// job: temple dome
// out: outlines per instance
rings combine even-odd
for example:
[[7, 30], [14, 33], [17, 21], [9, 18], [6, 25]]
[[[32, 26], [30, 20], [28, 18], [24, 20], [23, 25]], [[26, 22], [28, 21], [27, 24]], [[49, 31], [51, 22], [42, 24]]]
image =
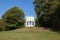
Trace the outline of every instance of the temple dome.
[[34, 21], [34, 17], [30, 16], [28, 16], [27, 18], [26, 16], [26, 21]]

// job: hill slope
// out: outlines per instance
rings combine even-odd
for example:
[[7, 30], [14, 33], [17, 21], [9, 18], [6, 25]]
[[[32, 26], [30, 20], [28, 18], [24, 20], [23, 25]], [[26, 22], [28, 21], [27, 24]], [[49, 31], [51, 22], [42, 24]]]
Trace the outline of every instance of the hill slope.
[[14, 30], [11, 31], [15, 31], [26, 32], [50, 32], [50, 29], [48, 29], [41, 27], [23, 27], [25, 28], [21, 28]]
[[[46, 29], [42, 27], [32, 27], [28, 28], [24, 27], [26, 28], [21, 28], [14, 30], [8, 31], [4, 31], [0, 32], [0, 40], [60, 40], [60, 34], [55, 32], [52, 32], [48, 29]], [[49, 33], [49, 31], [50, 31], [50, 32]]]

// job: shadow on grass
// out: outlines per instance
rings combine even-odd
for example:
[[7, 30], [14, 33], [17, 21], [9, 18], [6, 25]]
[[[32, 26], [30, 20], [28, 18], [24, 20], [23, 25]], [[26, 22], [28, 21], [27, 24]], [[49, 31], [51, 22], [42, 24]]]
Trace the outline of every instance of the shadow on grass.
[[42, 27], [45, 29], [49, 29], [51, 31], [56, 32], [60, 34], [60, 29], [55, 29], [48, 27]]
[[58, 32], [60, 35], [60, 30], [56, 29], [52, 29], [51, 31]]

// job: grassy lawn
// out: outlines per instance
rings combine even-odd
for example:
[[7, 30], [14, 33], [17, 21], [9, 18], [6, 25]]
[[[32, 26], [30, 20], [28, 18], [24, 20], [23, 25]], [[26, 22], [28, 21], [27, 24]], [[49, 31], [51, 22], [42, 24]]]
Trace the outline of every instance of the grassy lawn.
[[55, 32], [26, 32], [14, 31], [2, 31], [4, 32], [0, 32], [0, 40], [60, 40], [60, 34]]

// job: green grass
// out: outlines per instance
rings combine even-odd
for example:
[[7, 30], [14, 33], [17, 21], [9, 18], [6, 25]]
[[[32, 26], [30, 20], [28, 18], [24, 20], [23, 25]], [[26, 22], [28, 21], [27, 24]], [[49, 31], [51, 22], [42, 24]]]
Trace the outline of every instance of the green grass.
[[48, 32], [43, 31], [45, 32], [26, 32], [14, 31], [2, 31], [4, 32], [0, 32], [0, 40], [60, 40], [60, 34], [56, 32], [50, 32], [52, 31]]

